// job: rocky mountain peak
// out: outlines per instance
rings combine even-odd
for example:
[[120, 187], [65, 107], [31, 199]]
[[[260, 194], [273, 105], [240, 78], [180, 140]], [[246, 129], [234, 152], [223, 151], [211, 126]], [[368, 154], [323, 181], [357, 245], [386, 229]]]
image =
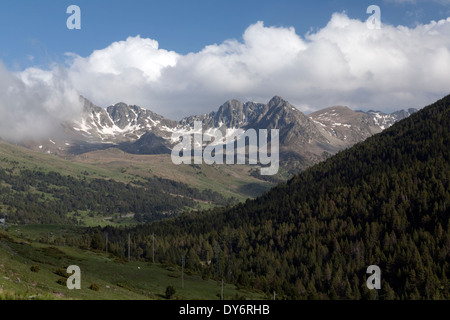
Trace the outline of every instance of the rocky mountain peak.
[[223, 124], [230, 128], [240, 127], [246, 120], [246, 116], [244, 113], [244, 105], [241, 101], [235, 100], [229, 100], [222, 105], [214, 116], [216, 125], [220, 127], [222, 123]]
[[278, 107], [282, 106], [286, 104], [288, 104], [288, 102], [279, 96], [274, 96], [269, 102], [268, 104], [269, 108]]
[[113, 121], [119, 128], [124, 129], [127, 125], [131, 124], [135, 124], [135, 123], [137, 119], [137, 114], [131, 107], [126, 104], [122, 102], [121, 102], [107, 108], [107, 112], [110, 116]]

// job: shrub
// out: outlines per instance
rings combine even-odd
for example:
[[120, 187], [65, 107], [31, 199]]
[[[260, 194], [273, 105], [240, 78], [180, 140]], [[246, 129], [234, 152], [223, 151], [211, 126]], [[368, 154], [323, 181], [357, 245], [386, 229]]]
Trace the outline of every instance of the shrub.
[[172, 266], [165, 266], [165, 269], [172, 272], [177, 271], [177, 269]]
[[36, 273], [40, 271], [40, 267], [37, 265], [32, 265], [30, 269], [32, 272], [36, 272]]
[[171, 299], [172, 297], [176, 292], [175, 288], [172, 286], [168, 286], [166, 289], [166, 297], [167, 299]]
[[56, 274], [62, 277], [67, 278], [71, 275], [67, 274], [66, 269], [61, 268], [57, 268], [54, 272]]
[[58, 284], [65, 286], [67, 285], [67, 278], [59, 278], [57, 281]]
[[187, 276], [188, 275], [190, 276], [194, 275], [194, 272], [190, 270], [186, 270], [185, 272]]
[[94, 291], [99, 291], [100, 289], [100, 287], [96, 284], [94, 283], [90, 285], [89, 288], [90, 289]]

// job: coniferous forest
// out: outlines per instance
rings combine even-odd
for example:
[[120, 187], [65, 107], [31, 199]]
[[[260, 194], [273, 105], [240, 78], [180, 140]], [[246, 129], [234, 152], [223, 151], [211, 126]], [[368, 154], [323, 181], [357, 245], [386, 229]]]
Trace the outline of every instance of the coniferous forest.
[[[36, 223], [45, 224], [76, 224], [79, 211], [87, 211], [92, 214], [106, 217], [115, 213], [124, 214], [134, 213], [134, 219], [139, 222], [146, 222], [164, 218], [182, 211], [187, 207], [196, 208], [195, 199], [211, 202], [218, 205], [233, 203], [236, 199], [226, 199], [218, 193], [208, 189], [200, 191], [183, 183], [161, 178], [150, 178], [143, 181], [133, 181], [127, 184], [112, 180], [100, 179], [88, 179], [62, 175], [56, 172], [48, 172], [19, 168], [17, 163], [14, 167], [7, 169], [0, 169], [0, 202], [3, 206], [3, 211], [7, 213], [9, 222], [24, 224]], [[70, 217], [70, 213], [76, 213]]]
[[[185, 256], [186, 268], [207, 278], [223, 279], [241, 287], [258, 289], [271, 296], [274, 291], [282, 299], [450, 299], [450, 226], [449, 219], [450, 197], [450, 95], [379, 134], [307, 170], [259, 197], [233, 207], [218, 208], [200, 213], [191, 212], [178, 217], [129, 228], [89, 228], [88, 232], [92, 247], [103, 250], [105, 232], [109, 235], [110, 251], [118, 255], [125, 254], [121, 241], [129, 232], [132, 236], [131, 257], [151, 261], [153, 233], [155, 236], [155, 257], [158, 262], [180, 263], [181, 257]], [[381, 290], [371, 291], [366, 288], [367, 268], [371, 265], [378, 265], [381, 270]]]

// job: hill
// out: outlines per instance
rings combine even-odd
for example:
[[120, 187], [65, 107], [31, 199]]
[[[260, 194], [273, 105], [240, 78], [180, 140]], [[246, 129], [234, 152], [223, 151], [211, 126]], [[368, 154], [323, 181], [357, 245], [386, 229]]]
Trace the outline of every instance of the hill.
[[[109, 230], [111, 242], [117, 241], [129, 231], [136, 235], [136, 246], [147, 247], [152, 233], [164, 235], [157, 247], [157, 258], [175, 262], [182, 255], [187, 255], [191, 269], [247, 287], [261, 290], [269, 294], [275, 290], [280, 297], [292, 299], [348, 299], [375, 298], [375, 292], [366, 288], [366, 270], [369, 265], [378, 265], [382, 271], [382, 288], [377, 294], [380, 299], [450, 299], [450, 225], [449, 221], [450, 193], [450, 95], [378, 134], [305, 171], [254, 200], [250, 200], [231, 208], [210, 210], [199, 215], [186, 214], [179, 218], [124, 230]], [[91, 229], [90, 235], [102, 238], [102, 229]], [[211, 265], [206, 268], [200, 263], [211, 259]], [[135, 251], [135, 256], [145, 258], [145, 254]]]
[[[178, 214], [186, 210], [198, 210], [245, 200], [249, 197], [254, 197], [271, 187], [271, 183], [259, 180], [249, 175], [250, 166], [242, 166], [230, 170], [229, 166], [214, 167], [180, 166], [173, 165], [167, 155], [152, 156], [148, 155], [127, 155], [117, 150], [98, 151], [100, 157], [93, 153], [66, 160], [50, 155], [32, 151], [19, 146], [0, 141], [0, 218], [6, 216], [11, 223], [84, 223], [88, 225], [104, 225], [113, 222], [140, 222], [163, 218], [173, 214]], [[213, 184], [216, 179], [220, 179], [220, 184]], [[121, 220], [125, 216], [133, 218]]]

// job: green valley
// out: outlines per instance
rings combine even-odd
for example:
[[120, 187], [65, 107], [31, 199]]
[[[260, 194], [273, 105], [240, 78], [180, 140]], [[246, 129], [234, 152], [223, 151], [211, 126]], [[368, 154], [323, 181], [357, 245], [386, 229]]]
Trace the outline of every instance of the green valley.
[[[175, 293], [170, 299], [195, 299], [218, 300], [221, 296], [221, 283], [212, 279], [202, 279], [201, 275], [186, 270], [182, 277], [181, 266], [167, 263], [152, 263], [144, 261], [131, 261], [100, 251], [82, 247], [68, 246], [72, 236], [82, 237], [81, 229], [77, 227], [34, 225], [28, 226], [12, 227], [8, 231], [0, 229], [0, 299], [29, 300], [143, 300], [167, 300], [166, 293], [166, 287], [171, 286], [175, 289]], [[264, 295], [260, 292], [238, 289], [234, 284], [224, 283], [224, 299], [263, 299]], [[61, 274], [68, 266], [75, 264], [81, 268], [81, 290], [69, 290], [66, 285], [66, 278]], [[52, 237], [49, 243], [38, 242], [39, 236], [45, 235], [45, 240], [48, 233], [67, 236], [67, 243], [57, 241]]]

